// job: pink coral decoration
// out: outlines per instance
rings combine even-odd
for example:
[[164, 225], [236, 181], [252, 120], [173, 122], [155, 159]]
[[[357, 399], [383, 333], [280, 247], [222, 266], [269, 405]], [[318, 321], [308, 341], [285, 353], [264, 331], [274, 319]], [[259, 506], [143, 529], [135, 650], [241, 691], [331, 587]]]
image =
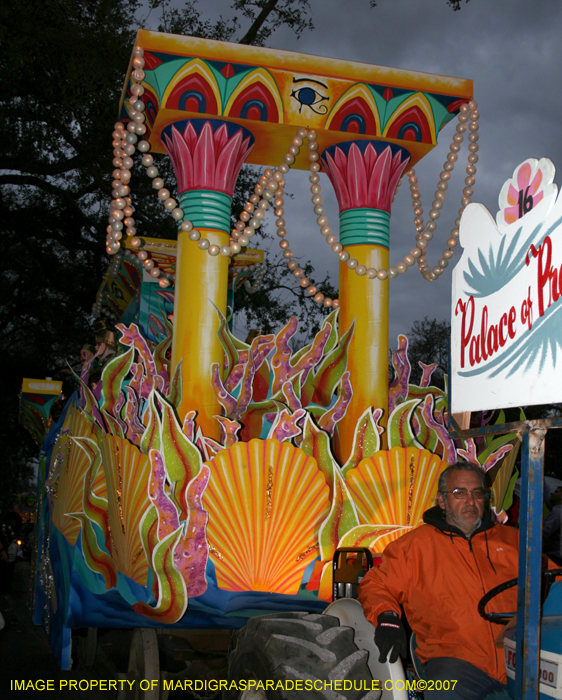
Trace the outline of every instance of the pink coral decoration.
[[341, 211], [358, 208], [372, 208], [390, 212], [393, 195], [397, 184], [410, 159], [406, 151], [399, 149], [393, 154], [390, 144], [379, 153], [372, 141], [353, 142], [347, 149], [347, 144], [328, 148], [322, 155], [322, 162], [335, 191]]
[[191, 190], [209, 190], [222, 192], [232, 196], [237, 176], [247, 156], [253, 147], [254, 139], [251, 133], [241, 127], [237, 127], [233, 134], [232, 124], [229, 132], [229, 125], [224, 122], [205, 120], [198, 134], [193, 122], [199, 120], [188, 120], [166, 127], [163, 131], [163, 143], [172, 161], [177, 179], [179, 194]]

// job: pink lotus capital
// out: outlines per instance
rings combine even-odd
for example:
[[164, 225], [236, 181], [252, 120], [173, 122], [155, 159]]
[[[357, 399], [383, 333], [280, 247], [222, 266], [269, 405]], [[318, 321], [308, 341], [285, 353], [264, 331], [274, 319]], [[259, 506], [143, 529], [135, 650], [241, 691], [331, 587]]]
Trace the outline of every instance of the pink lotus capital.
[[192, 119], [174, 123], [164, 128], [162, 134], [162, 141], [172, 161], [177, 179], [179, 194], [191, 190], [209, 190], [222, 192], [232, 196], [237, 176], [254, 143], [254, 136], [244, 127], [218, 120]]
[[334, 188], [341, 212], [356, 208], [372, 208], [390, 212], [393, 195], [397, 184], [410, 159], [408, 152], [403, 148], [380, 142], [362, 140], [331, 146], [324, 151], [321, 158], [325, 170]]

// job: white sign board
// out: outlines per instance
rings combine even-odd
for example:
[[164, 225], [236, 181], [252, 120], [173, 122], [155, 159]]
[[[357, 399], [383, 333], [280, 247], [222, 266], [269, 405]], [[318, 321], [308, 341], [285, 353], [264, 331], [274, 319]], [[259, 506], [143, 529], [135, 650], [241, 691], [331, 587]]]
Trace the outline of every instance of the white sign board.
[[553, 184], [554, 166], [549, 159], [528, 159], [516, 169], [512, 178], [504, 184], [499, 197], [500, 208], [495, 221], [484, 206], [473, 203], [467, 207], [461, 219], [459, 238], [464, 253], [453, 272], [451, 340], [451, 412], [458, 413], [528, 405], [562, 402], [562, 196], [557, 198], [557, 187]]

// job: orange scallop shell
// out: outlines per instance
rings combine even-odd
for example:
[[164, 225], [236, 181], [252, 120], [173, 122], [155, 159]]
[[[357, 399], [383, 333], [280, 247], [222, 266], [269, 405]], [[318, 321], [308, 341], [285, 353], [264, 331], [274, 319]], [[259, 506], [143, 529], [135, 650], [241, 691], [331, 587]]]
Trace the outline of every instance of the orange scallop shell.
[[143, 586], [147, 584], [148, 564], [142, 543], [139, 527], [144, 513], [151, 505], [148, 494], [148, 486], [150, 474], [150, 465], [148, 457], [127, 440], [107, 433], [100, 441], [103, 465], [107, 483], [108, 515], [111, 533], [112, 556], [119, 571]]
[[59, 473], [52, 515], [52, 522], [73, 547], [76, 543], [81, 527], [80, 521], [67, 515], [68, 513], [83, 512], [83, 492], [85, 475], [90, 465], [88, 457], [84, 451], [73, 441], [71, 437], [92, 437], [92, 430], [78, 409], [72, 408], [68, 412], [61, 430], [69, 432], [61, 432], [52, 456], [51, 465], [58, 464]]
[[449, 465], [438, 456], [424, 449], [395, 447], [388, 451], [378, 451], [371, 457], [362, 460], [356, 468], [348, 471], [346, 475], [346, 483], [357, 509], [360, 524], [415, 527], [422, 523], [423, 512], [432, 506], [437, 490], [439, 475]]
[[231, 591], [263, 591], [293, 595], [298, 592], [305, 568], [318, 556], [318, 531], [329, 510], [329, 488], [314, 459], [289, 443], [268, 439], [237, 443], [227, 450], [221, 451], [207, 463], [211, 470], [211, 477], [203, 498], [203, 504], [209, 515], [207, 530], [210, 554], [214, 563], [219, 587]]

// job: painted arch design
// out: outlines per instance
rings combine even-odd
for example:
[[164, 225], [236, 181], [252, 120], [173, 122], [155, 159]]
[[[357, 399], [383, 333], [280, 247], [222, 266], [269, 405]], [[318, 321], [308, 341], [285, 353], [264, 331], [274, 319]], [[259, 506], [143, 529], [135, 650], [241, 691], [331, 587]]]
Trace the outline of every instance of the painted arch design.
[[229, 98], [224, 111], [224, 116], [273, 123], [282, 123], [284, 111], [282, 98], [273, 76], [266, 69], [260, 68], [249, 73], [238, 85]]
[[327, 119], [325, 128], [329, 130], [369, 135], [380, 135], [382, 130], [378, 108], [372, 93], [366, 85], [361, 84], [354, 86], [344, 93], [336, 103]]
[[162, 99], [162, 104], [166, 109], [170, 109], [215, 115], [220, 115], [222, 110], [222, 104], [219, 87], [211, 68], [203, 61], [199, 59], [194, 59], [182, 67], [176, 74], [167, 86]]
[[383, 136], [389, 138], [414, 141], [423, 143], [436, 144], [435, 122], [431, 106], [426, 96], [418, 92], [407, 98], [394, 112], [390, 117], [384, 129]]

